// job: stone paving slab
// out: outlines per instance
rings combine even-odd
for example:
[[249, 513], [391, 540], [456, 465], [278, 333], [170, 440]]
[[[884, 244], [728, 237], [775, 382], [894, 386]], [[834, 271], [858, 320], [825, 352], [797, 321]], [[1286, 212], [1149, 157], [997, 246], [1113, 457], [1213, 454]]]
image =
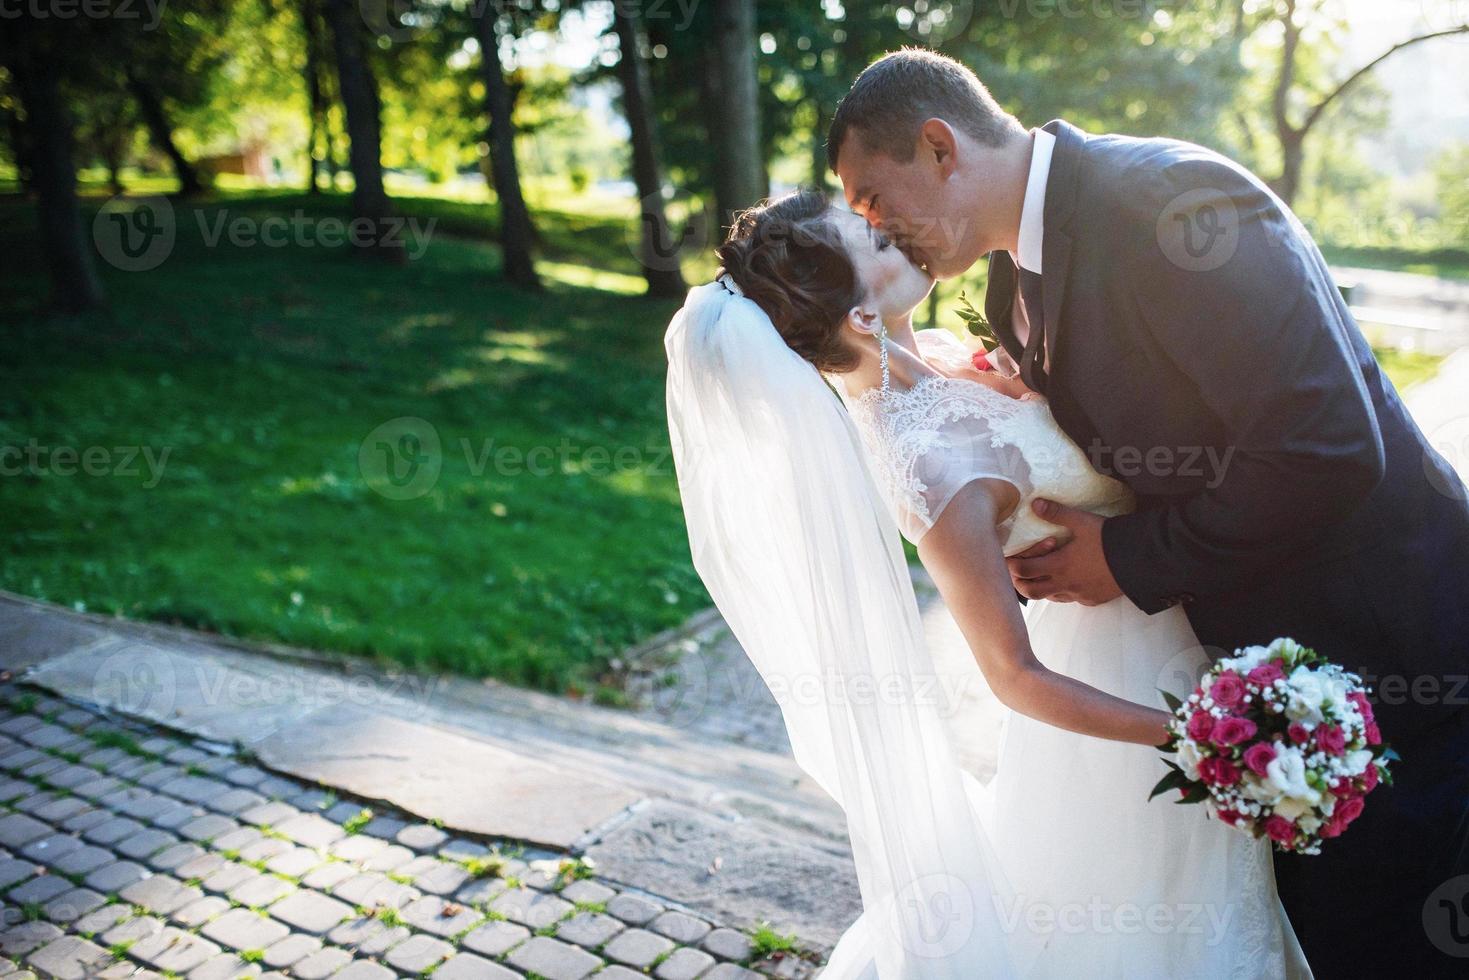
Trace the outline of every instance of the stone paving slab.
[[[219, 792], [206, 774], [253, 768], [253, 761], [209, 742], [179, 738], [131, 720], [98, 714], [12, 684], [0, 690], [0, 977], [150, 977], [378, 980], [418, 976], [619, 980], [651, 976], [666, 980], [814, 976], [818, 954], [760, 956], [754, 938], [658, 895], [620, 885], [585, 858], [494, 837], [454, 834], [346, 793], [276, 776], [251, 781], [258, 798], [235, 818], [210, 809]], [[108, 790], [84, 797], [50, 783], [50, 775], [91, 762], [94, 781], [107, 780]], [[354, 892], [359, 901], [343, 901], [341, 885], [367, 880], [384, 886]], [[286, 870], [271, 870], [265, 856], [296, 855]], [[426, 881], [453, 894], [427, 893], [409, 883]], [[391, 853], [393, 871], [367, 869]], [[156, 797], [172, 801], [169, 807], [141, 806]], [[125, 769], [149, 784], [116, 775]]]

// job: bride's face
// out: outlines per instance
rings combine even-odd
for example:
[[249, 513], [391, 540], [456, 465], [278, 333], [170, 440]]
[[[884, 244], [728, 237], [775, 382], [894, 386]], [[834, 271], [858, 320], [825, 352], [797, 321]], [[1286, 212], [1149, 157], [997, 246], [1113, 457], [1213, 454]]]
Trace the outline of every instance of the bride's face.
[[878, 231], [853, 212], [834, 209], [832, 219], [864, 290], [863, 304], [870, 307], [886, 320], [908, 314], [926, 298], [933, 287], [933, 280]]

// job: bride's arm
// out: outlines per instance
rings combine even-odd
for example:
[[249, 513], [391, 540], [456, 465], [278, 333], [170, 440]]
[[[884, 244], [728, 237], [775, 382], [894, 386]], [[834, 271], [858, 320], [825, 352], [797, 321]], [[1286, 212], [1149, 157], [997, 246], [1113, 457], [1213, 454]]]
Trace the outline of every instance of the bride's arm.
[[1004, 704], [1022, 714], [1063, 729], [1107, 739], [1157, 746], [1167, 740], [1167, 712], [1120, 699], [1044, 667], [1034, 656], [1003, 556], [995, 517], [1014, 507], [1016, 490], [1000, 480], [974, 480], [962, 488], [918, 542], [918, 553], [965, 637], [988, 684]]

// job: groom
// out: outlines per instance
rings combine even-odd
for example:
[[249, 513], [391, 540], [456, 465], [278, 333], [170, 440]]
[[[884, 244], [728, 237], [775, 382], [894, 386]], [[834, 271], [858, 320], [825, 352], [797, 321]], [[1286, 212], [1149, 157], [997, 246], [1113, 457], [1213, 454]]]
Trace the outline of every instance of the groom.
[[1288, 635], [1359, 673], [1372, 685], [1381, 730], [1402, 756], [1394, 785], [1371, 796], [1363, 816], [1315, 857], [1277, 857], [1278, 888], [1317, 977], [1466, 975], [1469, 970], [1469, 592], [1469, 510], [1460, 480], [1419, 431], [1358, 330], [1317, 248], [1288, 208], [1254, 175], [1213, 151], [1178, 141], [1089, 134], [1059, 119], [1029, 131], [999, 106], [969, 69], [936, 53], [911, 49], [887, 55], [861, 73], [835, 114], [828, 140], [829, 159], [851, 205], [939, 279], [957, 276], [989, 253], [988, 318], [1026, 385], [1046, 396], [1059, 423], [1099, 469], [1126, 482], [1139, 496], [1138, 512], [1108, 519], [1040, 501], [1037, 512], [1073, 535], [1010, 561], [1015, 587], [1025, 597], [1098, 604], [1124, 595], [1148, 614], [1181, 603], [1199, 638], [1216, 654]]

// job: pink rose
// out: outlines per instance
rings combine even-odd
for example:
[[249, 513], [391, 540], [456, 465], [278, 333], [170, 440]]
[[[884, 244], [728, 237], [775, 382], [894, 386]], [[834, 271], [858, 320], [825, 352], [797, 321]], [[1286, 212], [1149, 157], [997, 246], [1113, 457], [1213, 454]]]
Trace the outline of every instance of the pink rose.
[[1347, 695], [1348, 700], [1352, 702], [1357, 707], [1366, 723], [1371, 723], [1374, 719], [1373, 709], [1366, 695], [1359, 691], [1355, 691]]
[[1260, 776], [1266, 776], [1268, 764], [1276, 757], [1276, 750], [1272, 744], [1260, 742], [1251, 746], [1244, 754], [1244, 762], [1251, 771]]
[[1236, 826], [1243, 817], [1243, 814], [1229, 809], [1221, 809], [1217, 811], [1218, 818], [1229, 826]]
[[994, 371], [996, 370], [993, 364], [991, 364], [985, 350], [982, 348], [974, 352], [971, 359], [974, 367], [981, 372]]
[[1335, 756], [1344, 755], [1346, 744], [1345, 736], [1341, 728], [1335, 725], [1323, 725], [1317, 729], [1316, 734], [1317, 745], [1323, 751]]
[[1218, 721], [1214, 726], [1211, 736], [1215, 745], [1227, 747], [1238, 744], [1254, 736], [1257, 730], [1256, 723], [1247, 719], [1231, 716]]
[[1343, 831], [1346, 825], [1338, 816], [1334, 815], [1330, 820], [1319, 829], [1318, 833], [1322, 838], [1327, 839], [1338, 837]]
[[1292, 742], [1298, 745], [1305, 744], [1310, 738], [1310, 732], [1301, 722], [1292, 722], [1288, 728], [1287, 733]]
[[1368, 745], [1376, 745], [1380, 744], [1382, 740], [1380, 730], [1375, 721], [1369, 721], [1365, 727], [1365, 732], [1366, 740]]
[[1276, 681], [1284, 678], [1284, 673], [1273, 661], [1256, 667], [1249, 672], [1246, 676], [1247, 681], [1260, 687], [1268, 687]]
[[1186, 732], [1188, 736], [1196, 741], [1202, 741], [1207, 739], [1214, 726], [1214, 718], [1206, 710], [1198, 709], [1189, 719], [1186, 726]]
[[1278, 815], [1272, 815], [1264, 823], [1263, 827], [1266, 834], [1273, 841], [1284, 844], [1292, 841], [1295, 836], [1295, 826], [1290, 820]]
[[1378, 785], [1380, 777], [1378, 766], [1374, 763], [1367, 766], [1360, 778], [1362, 783], [1362, 793], [1370, 792]]
[[1241, 774], [1237, 766], [1228, 760], [1218, 757], [1209, 757], [1200, 761], [1198, 765], [1200, 776], [1205, 782], [1220, 786], [1232, 786], [1239, 781]]
[[1245, 686], [1238, 673], [1231, 670], [1222, 672], [1215, 680], [1208, 694], [1215, 703], [1227, 709], [1233, 709], [1238, 705], [1246, 692]]
[[1356, 819], [1363, 811], [1365, 804], [1361, 797], [1352, 797], [1338, 802], [1333, 815], [1333, 820], [1339, 819], [1344, 827]]

